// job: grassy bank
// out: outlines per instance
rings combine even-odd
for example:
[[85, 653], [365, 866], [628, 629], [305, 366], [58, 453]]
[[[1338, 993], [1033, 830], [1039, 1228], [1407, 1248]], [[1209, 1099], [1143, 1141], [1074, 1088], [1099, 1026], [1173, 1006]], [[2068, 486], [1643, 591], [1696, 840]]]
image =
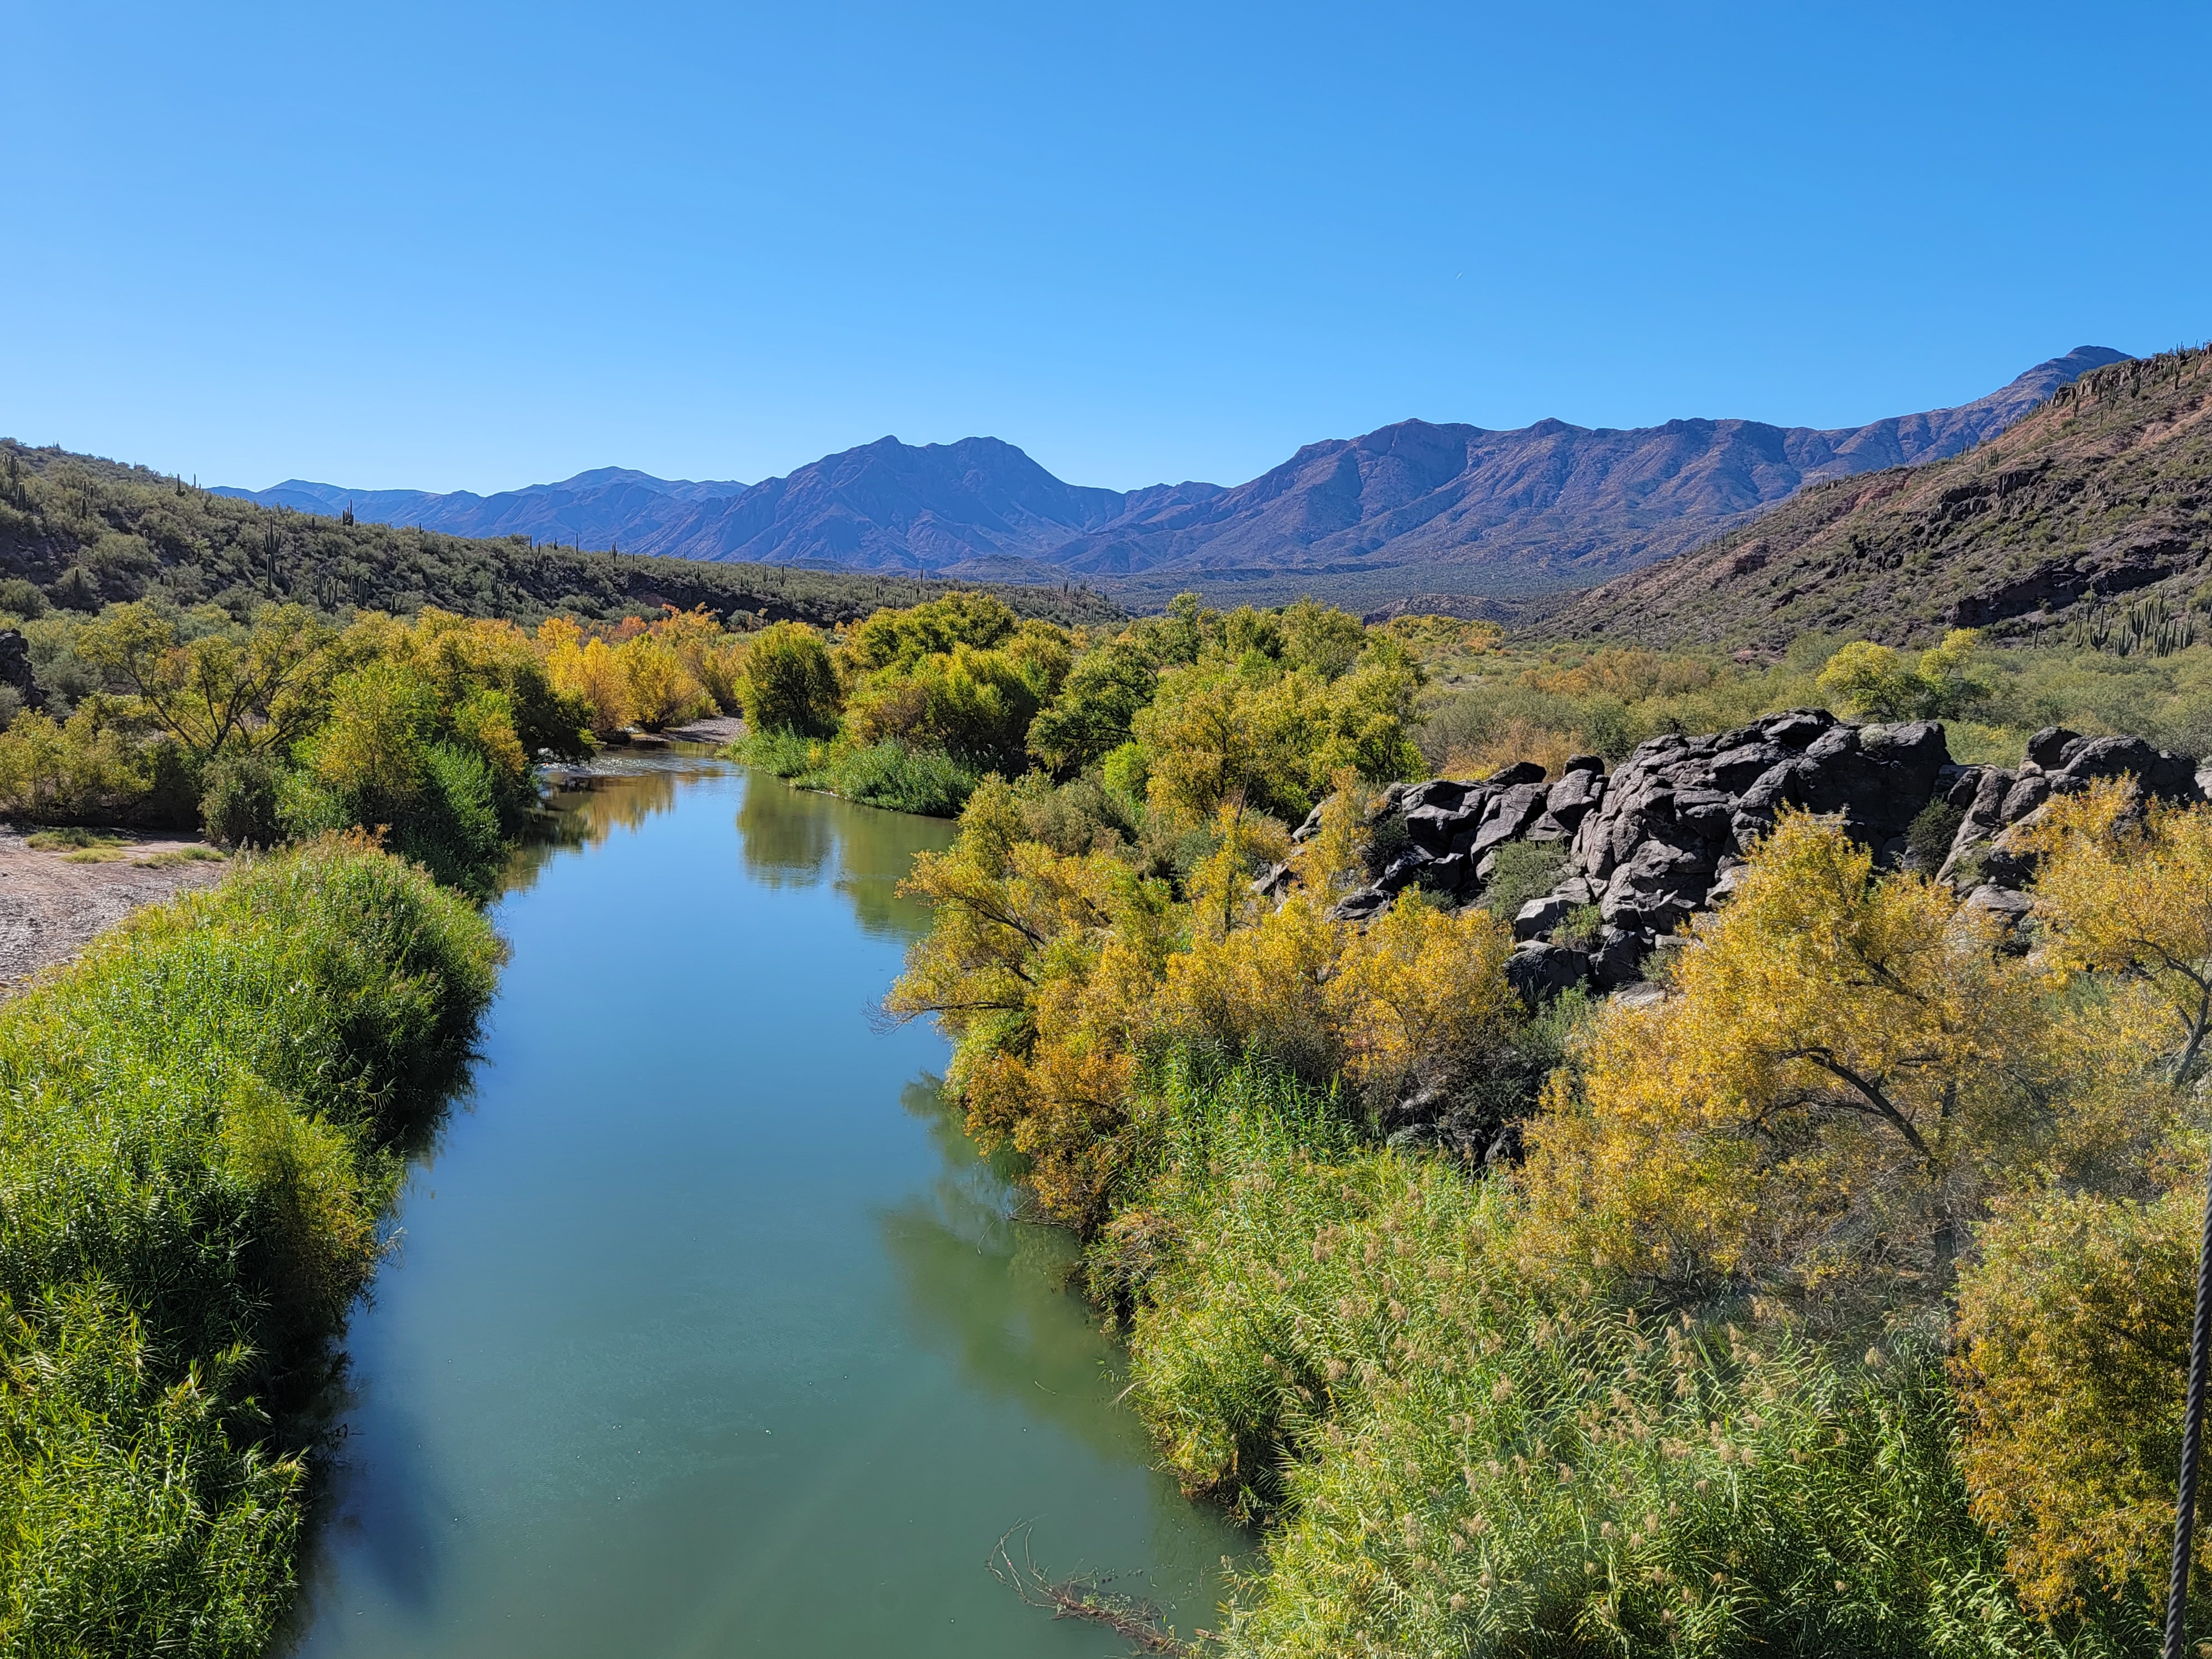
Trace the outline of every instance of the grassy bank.
[[[1510, 932], [1480, 908], [1447, 912], [1411, 890], [1364, 926], [1329, 921], [1327, 906], [1365, 866], [1358, 785], [1349, 771], [1308, 839], [1289, 848], [1292, 887], [1255, 889], [1252, 817], [1220, 813], [1211, 853], [1162, 873], [1086, 812], [1090, 787], [978, 787], [952, 848], [918, 858], [908, 888], [935, 909], [885, 1007], [938, 1020], [957, 1044], [948, 1075], [980, 1142], [1020, 1154], [1038, 1210], [1085, 1236], [1090, 1290], [1130, 1334], [1133, 1404], [1183, 1486], [1267, 1527], [1267, 1557], [1198, 1651], [1285, 1659], [1358, 1655], [2112, 1656], [2153, 1650], [2171, 1531], [2205, 1127], [2200, 1078], [2212, 1030], [2212, 808], [2136, 804], [2118, 783], [2052, 799], [2037, 824], [2032, 921], [2013, 938], [1929, 876], [1884, 869], [1834, 821], [1789, 812], [1751, 848], [1735, 890], [1672, 951], [1662, 997], [1529, 1003], [1510, 988]], [[2196, 1638], [2212, 1635], [2212, 1549], [2198, 1549]]]
[[321, 1375], [326, 1346], [380, 1255], [378, 1222], [401, 1173], [403, 1147], [427, 1127], [463, 1068], [502, 951], [488, 923], [467, 902], [361, 840], [328, 836], [243, 868], [218, 888], [139, 913], [0, 1013], [0, 1652], [246, 1656], [264, 1650], [292, 1589], [307, 1471], [287, 1423]]
[[1212, 1652], [1280, 1659], [1367, 1655], [1643, 1653], [2051, 1656], [2130, 1651], [2129, 1608], [2061, 1632], [2026, 1616], [2004, 1579], [2004, 1548], [1971, 1514], [1941, 1354], [1924, 1342], [1894, 1338], [1846, 1357], [1736, 1308], [1668, 1316], [1611, 1287], [1577, 1296], [1525, 1271], [1514, 1192], [1449, 1162], [1368, 1146], [1334, 1102], [1263, 1066], [1202, 1082], [1171, 1067], [1146, 1104], [1165, 1128], [1156, 1164], [1089, 1253], [1093, 1287], [1129, 1311], [1133, 1403], [1184, 1486], [1272, 1523], [1266, 1570], [1245, 1585]]

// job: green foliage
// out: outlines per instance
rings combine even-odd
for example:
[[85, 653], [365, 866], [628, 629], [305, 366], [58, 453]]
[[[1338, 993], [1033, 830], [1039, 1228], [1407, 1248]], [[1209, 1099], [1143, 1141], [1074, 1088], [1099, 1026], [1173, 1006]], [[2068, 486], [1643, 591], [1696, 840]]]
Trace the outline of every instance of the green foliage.
[[1832, 655], [1819, 673], [1817, 684], [1834, 702], [1838, 711], [1852, 717], [1887, 720], [1954, 717], [1988, 700], [1993, 692], [1990, 682], [1970, 674], [1968, 668], [1978, 636], [1971, 629], [1953, 629], [1939, 645], [1921, 653], [1917, 664], [1908, 668], [1899, 653], [1887, 647], [1862, 641], [1845, 645]]
[[1030, 750], [1056, 776], [1066, 778], [1098, 763], [1129, 740], [1135, 717], [1152, 699], [1157, 689], [1158, 673], [1146, 652], [1132, 641], [1117, 638], [1077, 659], [1055, 700], [1036, 717], [1027, 734]]
[[873, 744], [836, 751], [828, 777], [835, 793], [861, 802], [896, 811], [942, 817], [956, 817], [979, 781], [975, 775], [943, 750], [913, 749], [891, 738]]
[[763, 769], [803, 788], [818, 789], [890, 810], [934, 817], [956, 817], [976, 787], [978, 776], [942, 750], [916, 750], [892, 738], [866, 745], [806, 738], [789, 731], [749, 734], [729, 750], [730, 757]]
[[828, 651], [818, 634], [802, 624], [787, 623], [772, 625], [750, 643], [741, 670], [738, 688], [749, 726], [758, 732], [790, 732], [803, 736], [823, 736], [835, 730], [842, 697]]
[[1932, 799], [1914, 818], [1906, 831], [1907, 846], [1917, 868], [1931, 874], [1942, 866], [1965, 816], [1965, 810], [1938, 798]]
[[270, 1412], [291, 1400], [301, 1364], [333, 1332], [380, 1254], [375, 1220], [400, 1171], [392, 1147], [428, 1120], [465, 1063], [501, 954], [488, 923], [420, 872], [354, 842], [328, 839], [244, 868], [219, 888], [140, 913], [0, 1013], [0, 1646], [9, 1652], [256, 1656], [267, 1647], [293, 1582], [305, 1468], [273, 1433]]
[[1503, 844], [1497, 850], [1497, 861], [1482, 896], [1483, 908], [1510, 926], [1522, 905], [1553, 890], [1565, 866], [1569, 843], [1563, 842], [1514, 842]]
[[219, 844], [235, 847], [270, 847], [281, 838], [283, 830], [279, 811], [280, 769], [264, 751], [219, 757], [204, 770], [200, 815], [204, 833]]
[[1909, 1345], [1844, 1364], [1779, 1328], [1656, 1319], [1598, 1299], [1548, 1302], [1516, 1267], [1510, 1193], [1441, 1162], [1364, 1149], [1328, 1097], [1249, 1068], [1207, 1087], [1171, 1065], [1146, 1099], [1160, 1153], [1150, 1178], [1089, 1252], [1093, 1291], [1131, 1310], [1132, 1398], [1184, 1484], [1279, 1519], [1267, 1574], [1245, 1584], [1215, 1645], [1227, 1655], [1699, 1653], [2060, 1655], [2062, 1642], [2021, 1614], [2000, 1576], [2001, 1552], [1968, 1515], [1940, 1364]]

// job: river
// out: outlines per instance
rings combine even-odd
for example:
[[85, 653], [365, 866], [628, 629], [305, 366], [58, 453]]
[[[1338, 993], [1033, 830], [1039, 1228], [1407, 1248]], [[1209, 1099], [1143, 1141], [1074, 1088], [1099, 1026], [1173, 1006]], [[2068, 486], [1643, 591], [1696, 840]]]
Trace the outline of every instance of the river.
[[1211, 1621], [1225, 1555], [1243, 1559], [1246, 1540], [1158, 1474], [1119, 1393], [1115, 1350], [1064, 1284], [1068, 1241], [1013, 1217], [1013, 1190], [968, 1144], [935, 1087], [946, 1048], [928, 1029], [876, 1030], [868, 1015], [927, 915], [892, 890], [916, 851], [945, 845], [951, 826], [853, 805], [709, 762], [641, 762], [564, 796], [568, 844], [525, 854], [493, 915], [513, 949], [472, 1084], [401, 1195], [398, 1248], [350, 1325], [339, 1463], [312, 1540], [295, 1651], [312, 1659], [776, 1655], [781, 1659], [1096, 1657], [1126, 1650], [1108, 1632], [1030, 1608], [985, 1569], [995, 1540], [1024, 1522], [1037, 1565], [1056, 1575], [1097, 1570], [1161, 1605], [1181, 1631]]

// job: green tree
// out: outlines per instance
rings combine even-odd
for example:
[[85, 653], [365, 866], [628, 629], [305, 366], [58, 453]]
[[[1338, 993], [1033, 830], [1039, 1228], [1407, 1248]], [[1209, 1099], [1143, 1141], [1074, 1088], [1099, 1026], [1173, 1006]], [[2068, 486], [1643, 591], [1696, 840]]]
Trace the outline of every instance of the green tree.
[[1818, 677], [1819, 688], [1838, 703], [1840, 711], [1856, 718], [1883, 720], [1954, 718], [1992, 696], [1991, 685], [1972, 673], [1970, 664], [1979, 637], [1973, 629], [1953, 629], [1939, 645], [1923, 652], [1910, 667], [1893, 647], [1863, 641], [1846, 644], [1831, 658]]
[[739, 677], [738, 690], [748, 724], [755, 732], [790, 732], [806, 736], [825, 736], [834, 732], [843, 700], [829, 653], [816, 630], [796, 623], [779, 623], [761, 632], [750, 644]]
[[1133, 642], [1118, 639], [1086, 653], [1075, 663], [1054, 702], [1038, 714], [1029, 730], [1030, 750], [1058, 776], [1067, 778], [1097, 763], [1129, 739], [1135, 715], [1153, 699], [1158, 678], [1147, 655]]
[[76, 653], [129, 688], [141, 708], [198, 762], [233, 748], [278, 748], [290, 742], [313, 722], [319, 710], [319, 670], [334, 635], [301, 605], [265, 606], [244, 630], [225, 625], [181, 643], [174, 626], [149, 605], [135, 602], [117, 606], [78, 629], [74, 642]]

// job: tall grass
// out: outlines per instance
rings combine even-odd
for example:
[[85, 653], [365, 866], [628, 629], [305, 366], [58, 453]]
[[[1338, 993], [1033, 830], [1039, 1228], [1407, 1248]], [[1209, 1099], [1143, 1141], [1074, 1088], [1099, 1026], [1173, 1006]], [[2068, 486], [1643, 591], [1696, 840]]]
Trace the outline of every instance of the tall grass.
[[730, 748], [729, 757], [766, 769], [803, 788], [818, 789], [866, 804], [918, 815], [956, 817], [981, 779], [979, 774], [940, 749], [916, 749], [890, 737], [871, 744], [808, 738], [796, 732], [771, 731], [749, 735]]
[[1548, 1294], [1515, 1259], [1513, 1190], [1444, 1161], [1360, 1146], [1332, 1100], [1248, 1067], [1215, 1083], [1171, 1067], [1146, 1103], [1162, 1154], [1091, 1252], [1091, 1285], [1129, 1310], [1133, 1401], [1183, 1484], [1272, 1524], [1266, 1569], [1241, 1586], [1215, 1645], [1241, 1659], [1401, 1655], [2099, 1655], [2134, 1650], [2150, 1631], [2144, 1607], [2106, 1607], [2096, 1622], [2057, 1632], [2025, 1616], [2002, 1575], [2002, 1547], [1968, 1515], [1940, 1356], [1901, 1336], [1864, 1355], [1827, 1352], [1768, 1320], [1641, 1316], [1595, 1285]]
[[242, 869], [218, 888], [141, 912], [0, 1012], [0, 1652], [247, 1656], [264, 1646], [292, 1585], [304, 1470], [280, 1433], [285, 1408], [379, 1259], [378, 1214], [395, 1188], [404, 1140], [423, 1126], [464, 1066], [502, 952], [487, 922], [465, 901], [357, 837], [326, 837]]

